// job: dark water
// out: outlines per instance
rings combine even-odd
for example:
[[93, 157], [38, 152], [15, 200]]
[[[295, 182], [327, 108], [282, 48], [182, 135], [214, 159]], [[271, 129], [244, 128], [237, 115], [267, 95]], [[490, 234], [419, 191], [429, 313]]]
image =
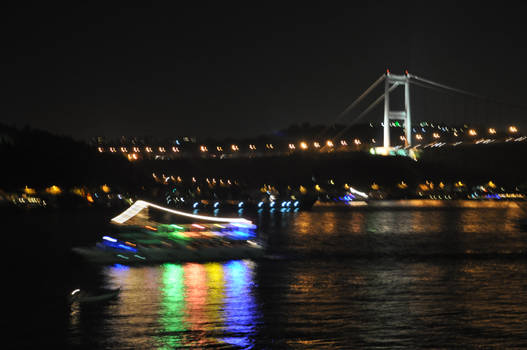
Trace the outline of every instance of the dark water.
[[[26, 314], [39, 327], [40, 343], [65, 345], [71, 348], [115, 349], [188, 348], [248, 348], [261, 349], [294, 348], [527, 348], [527, 232], [522, 232], [515, 223], [526, 213], [515, 203], [491, 202], [414, 202], [390, 202], [385, 207], [344, 209], [340, 208], [320, 208], [307, 212], [252, 215], [256, 223], [268, 236], [271, 259], [255, 261], [246, 260], [208, 263], [168, 264], [142, 267], [110, 266], [99, 269], [84, 267], [80, 273], [67, 275], [69, 282], [101, 287], [122, 287], [122, 293], [117, 299], [94, 306], [69, 306], [56, 297], [35, 308], [39, 314]], [[39, 343], [28, 330], [18, 344]]]

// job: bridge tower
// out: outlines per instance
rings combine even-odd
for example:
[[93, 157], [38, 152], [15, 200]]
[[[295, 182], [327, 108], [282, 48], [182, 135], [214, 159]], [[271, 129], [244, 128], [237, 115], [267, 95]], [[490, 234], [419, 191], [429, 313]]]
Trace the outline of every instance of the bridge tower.
[[[390, 120], [403, 120], [405, 131], [405, 146], [411, 146], [412, 142], [411, 125], [410, 94], [410, 76], [406, 70], [405, 75], [393, 75], [388, 70], [386, 74], [384, 100], [384, 145], [385, 149], [390, 147]], [[398, 86], [404, 86], [404, 110], [400, 111], [394, 111], [390, 110], [390, 103], [389, 96], [391, 91]]]

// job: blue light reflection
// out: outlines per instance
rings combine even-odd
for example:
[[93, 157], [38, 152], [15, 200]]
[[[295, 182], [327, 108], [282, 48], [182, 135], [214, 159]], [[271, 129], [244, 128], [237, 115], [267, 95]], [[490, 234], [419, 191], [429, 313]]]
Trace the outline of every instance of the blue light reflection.
[[253, 292], [253, 267], [250, 261], [233, 260], [228, 262], [224, 265], [224, 275], [226, 283], [224, 313], [226, 337], [221, 338], [224, 342], [243, 348], [251, 347], [252, 343], [251, 335], [253, 334], [256, 320], [256, 305]]

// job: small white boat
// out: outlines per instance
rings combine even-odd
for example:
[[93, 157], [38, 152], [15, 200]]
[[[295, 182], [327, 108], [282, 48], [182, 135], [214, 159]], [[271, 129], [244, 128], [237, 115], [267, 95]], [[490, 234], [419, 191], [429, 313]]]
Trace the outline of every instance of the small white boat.
[[118, 289], [113, 289], [105, 291], [101, 293], [95, 294], [79, 289], [76, 289], [70, 293], [69, 299], [70, 303], [78, 302], [79, 303], [92, 303], [106, 301], [117, 297], [120, 292], [120, 288], [116, 288]]

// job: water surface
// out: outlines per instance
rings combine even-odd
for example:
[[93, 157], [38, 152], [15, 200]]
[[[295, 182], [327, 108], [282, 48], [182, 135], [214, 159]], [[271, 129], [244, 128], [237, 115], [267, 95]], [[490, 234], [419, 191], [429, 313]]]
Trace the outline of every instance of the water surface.
[[519, 348], [527, 346], [527, 233], [520, 230], [516, 221], [526, 213], [514, 202], [474, 202], [404, 201], [387, 203], [373, 208], [317, 208], [307, 212], [249, 213], [268, 238], [270, 258], [256, 261], [244, 260], [203, 263], [166, 264], [140, 267], [117, 265], [96, 269], [88, 268], [82, 276], [74, 275], [75, 282], [107, 288], [122, 286], [122, 293], [116, 300], [94, 306], [73, 305], [64, 312], [55, 312], [54, 320], [63, 320], [63, 340], [70, 348], [107, 348], [118, 349], [141, 348], [301, 348], [478, 348], [482, 347]]

